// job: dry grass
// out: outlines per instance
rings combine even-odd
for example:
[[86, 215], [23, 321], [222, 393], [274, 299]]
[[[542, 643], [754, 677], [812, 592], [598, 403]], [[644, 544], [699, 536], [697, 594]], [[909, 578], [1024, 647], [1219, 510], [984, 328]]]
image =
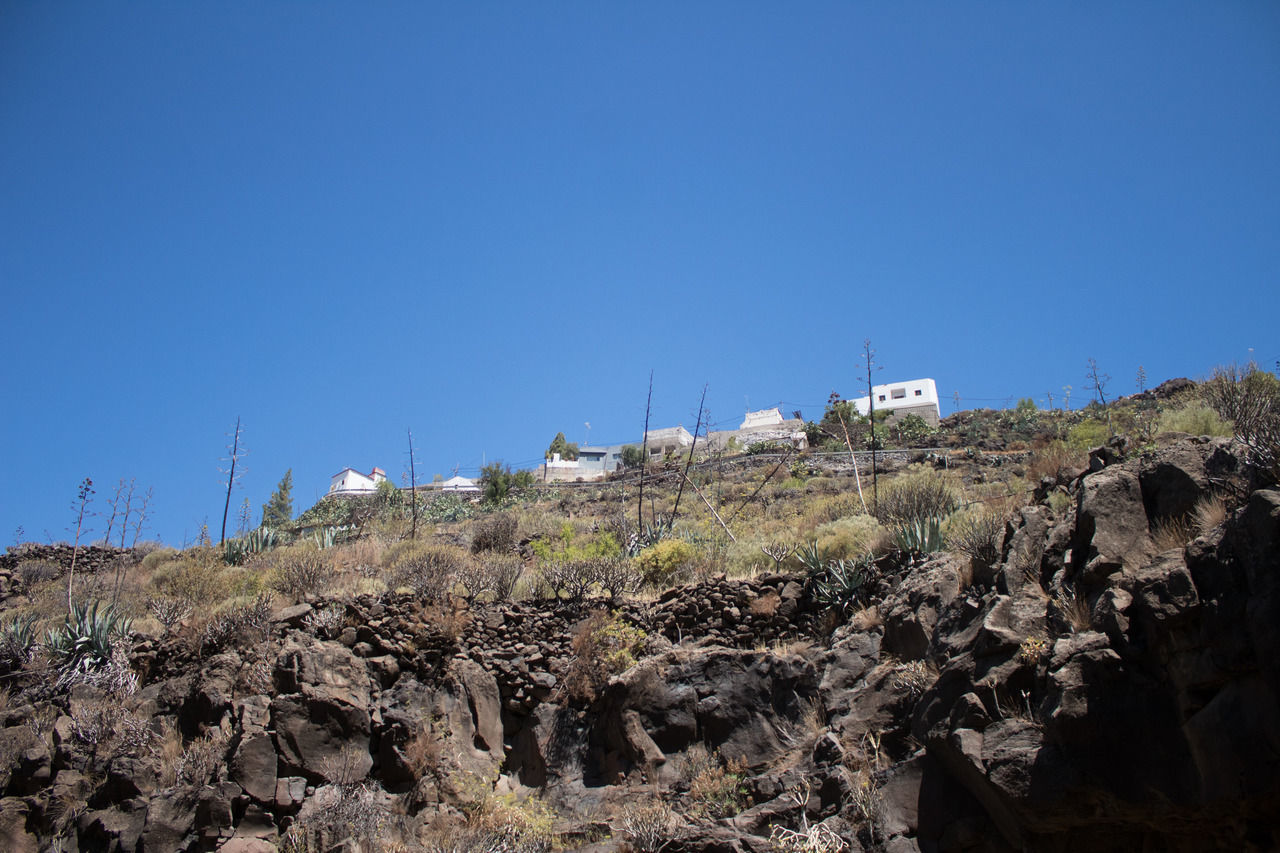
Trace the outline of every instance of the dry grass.
[[1228, 515], [1226, 504], [1219, 495], [1209, 495], [1201, 499], [1193, 510], [1195, 525], [1200, 535], [1205, 536], [1225, 523]]
[[872, 605], [855, 612], [851, 617], [850, 621], [856, 631], [867, 631], [880, 626], [884, 623], [877, 605]]
[[1029, 480], [1037, 484], [1042, 478], [1047, 477], [1057, 480], [1060, 472], [1065, 470], [1073, 475], [1083, 470], [1087, 462], [1087, 452], [1070, 446], [1061, 441], [1052, 441], [1035, 448], [1026, 466], [1026, 473]]
[[1194, 534], [1191, 521], [1185, 517], [1163, 519], [1156, 522], [1151, 532], [1152, 540], [1158, 553], [1174, 550], [1181, 550], [1193, 540]]
[[1091, 626], [1091, 613], [1086, 600], [1074, 590], [1065, 587], [1053, 596], [1054, 603], [1075, 632], [1088, 631]]

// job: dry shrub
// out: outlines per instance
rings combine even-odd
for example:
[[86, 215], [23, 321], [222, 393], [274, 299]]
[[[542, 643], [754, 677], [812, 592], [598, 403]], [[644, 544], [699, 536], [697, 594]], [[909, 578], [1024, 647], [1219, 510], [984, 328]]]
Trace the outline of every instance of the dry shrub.
[[463, 634], [470, 623], [470, 610], [464, 606], [454, 606], [453, 602], [443, 601], [433, 601], [425, 607], [422, 614], [425, 621], [436, 629], [443, 638], [451, 643], [457, 641]]
[[572, 601], [582, 600], [595, 582], [592, 560], [552, 560], [541, 565], [538, 570], [544, 588], [550, 592], [553, 597], [563, 593]]
[[671, 841], [671, 833], [677, 822], [675, 813], [668, 805], [658, 798], [635, 802], [631, 802], [624, 806], [618, 822], [621, 834], [626, 840], [631, 848], [638, 853], [658, 853]]
[[839, 481], [833, 477], [820, 475], [808, 478], [805, 482], [805, 491], [809, 494], [821, 494], [830, 495], [839, 493], [842, 487]]
[[895, 665], [890, 683], [894, 689], [903, 690], [910, 698], [915, 699], [922, 695], [937, 678], [937, 674], [927, 662], [922, 660], [916, 660]]
[[62, 569], [60, 565], [48, 560], [34, 559], [36, 560], [25, 560], [18, 564], [16, 572], [23, 582], [24, 587], [29, 588], [44, 582], [54, 579], [62, 574]]
[[487, 593], [491, 600], [499, 602], [509, 601], [524, 568], [523, 562], [515, 555], [496, 553], [487, 553], [462, 562], [458, 569], [457, 582], [462, 586], [466, 600], [471, 601]]
[[1227, 507], [1220, 495], [1210, 495], [1203, 498], [1197, 503], [1192, 512], [1199, 535], [1205, 536], [1226, 522], [1227, 516]]
[[159, 547], [142, 556], [141, 566], [141, 570], [147, 574], [151, 574], [162, 565], [173, 560], [179, 556], [179, 552], [175, 549], [167, 547]]
[[772, 616], [777, 610], [781, 602], [781, 596], [775, 591], [771, 590], [750, 602], [749, 609], [753, 615], [764, 616]]
[[415, 547], [401, 549], [392, 564], [392, 575], [395, 585], [409, 587], [419, 596], [430, 601], [442, 600], [452, 588], [463, 572], [469, 569], [472, 559], [469, 553], [454, 546], [414, 543]]
[[227, 645], [242, 646], [264, 640], [270, 635], [272, 611], [272, 599], [270, 593], [264, 592], [252, 599], [236, 601], [214, 613], [205, 624], [201, 641], [201, 648], [206, 651], [217, 649]]
[[1201, 386], [1201, 394], [1206, 403], [1223, 418], [1232, 422], [1234, 437], [1246, 446], [1250, 463], [1267, 480], [1273, 482], [1280, 480], [1280, 383], [1274, 374], [1260, 369], [1253, 362], [1243, 366], [1232, 365], [1216, 368], [1211, 378]]
[[689, 767], [692, 772], [689, 782], [690, 813], [695, 817], [711, 820], [717, 820], [738, 814], [747, 804], [748, 798], [744, 782], [747, 768], [744, 758], [732, 758], [724, 761], [717, 751], [711, 751], [704, 760], [700, 755], [691, 759]]
[[973, 507], [956, 513], [948, 522], [945, 537], [948, 546], [982, 565], [993, 565], [999, 560], [1005, 525], [1003, 516], [985, 507]]
[[1027, 477], [1035, 484], [1045, 477], [1056, 481], [1060, 479], [1060, 472], [1073, 476], [1083, 470], [1087, 461], [1087, 453], [1059, 440], [1055, 440], [1036, 447], [1026, 465]]
[[883, 624], [883, 620], [876, 605], [872, 605], [855, 612], [850, 619], [850, 623], [857, 631], [868, 631]]
[[830, 560], [843, 559], [854, 560], [885, 549], [889, 539], [889, 532], [885, 530], [875, 518], [869, 515], [854, 515], [821, 525], [814, 532], [814, 538], [820, 551]]
[[723, 567], [728, 575], [738, 577], [750, 577], [771, 569], [772, 561], [761, 550], [762, 541], [757, 539], [740, 538], [737, 542], [731, 543], [727, 546], [724, 557]]
[[333, 575], [333, 568], [320, 551], [302, 551], [282, 556], [271, 576], [270, 586], [291, 599], [299, 600], [306, 596], [318, 593]]
[[[192, 740], [172, 762], [167, 762], [162, 765], [161, 785], [165, 788], [180, 787], [200, 787], [207, 783], [216, 770], [225, 765], [228, 740], [227, 735], [220, 729], [215, 728]], [[166, 736], [165, 740], [171, 743], [170, 736]]]
[[331, 560], [337, 570], [357, 573], [363, 577], [375, 577], [380, 575], [379, 567], [386, 546], [372, 536], [354, 541], [348, 542], [330, 549]]
[[514, 514], [502, 511], [477, 521], [473, 529], [471, 547], [472, 552], [478, 554], [485, 551], [508, 552], [514, 549], [518, 542], [518, 521]]

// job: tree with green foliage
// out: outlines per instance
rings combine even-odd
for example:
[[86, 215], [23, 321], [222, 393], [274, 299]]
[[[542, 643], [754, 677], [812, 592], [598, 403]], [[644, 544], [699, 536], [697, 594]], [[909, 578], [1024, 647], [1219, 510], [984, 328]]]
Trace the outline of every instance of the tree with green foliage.
[[512, 491], [528, 487], [534, 482], [533, 473], [524, 470], [513, 472], [510, 466], [500, 461], [496, 461], [481, 468], [480, 482], [485, 502], [492, 504], [500, 504], [510, 495]]
[[279, 483], [275, 491], [262, 509], [262, 526], [272, 529], [278, 529], [292, 522], [293, 512], [291, 492], [292, 488], [292, 473], [290, 468]]
[[621, 460], [624, 467], [628, 469], [637, 468], [643, 465], [645, 461], [643, 450], [639, 445], [628, 445], [622, 446], [621, 453]]
[[549, 459], [553, 458], [554, 454], [559, 454], [561, 459], [567, 461], [572, 461], [578, 459], [579, 453], [579, 447], [577, 443], [572, 443], [567, 441], [563, 432], [558, 432], [546, 452], [546, 458]]

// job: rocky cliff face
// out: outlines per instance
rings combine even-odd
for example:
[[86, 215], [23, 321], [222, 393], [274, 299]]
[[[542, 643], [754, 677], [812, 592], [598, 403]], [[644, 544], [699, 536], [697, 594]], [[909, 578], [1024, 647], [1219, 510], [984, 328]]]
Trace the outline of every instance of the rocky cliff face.
[[[467, 849], [478, 802], [537, 790], [554, 811], [550, 830], [563, 848], [624, 849], [636, 803], [660, 798], [676, 812], [658, 826], [667, 851], [801, 849], [785, 830], [852, 850], [937, 851], [1276, 849], [1280, 841], [1280, 490], [1248, 490], [1239, 457], [1226, 442], [1184, 439], [1157, 452], [1125, 459], [1114, 450], [1095, 452], [1089, 472], [1041, 485], [1042, 502], [1022, 508], [1008, 523], [999, 562], [981, 567], [951, 555], [883, 562], [873, 592], [878, 606], [844, 623], [818, 610], [798, 576], [713, 581], [619, 608], [621, 620], [648, 633], [641, 660], [591, 691], [568, 689], [583, 652], [571, 640], [594, 606], [543, 601], [444, 614], [405, 597], [300, 605], [198, 654], [178, 639], [138, 642], [131, 657], [140, 685], [88, 679], [67, 691], [37, 685], [12, 695], [0, 734], [0, 845], [9, 850], [192, 850], [347, 849]], [[1214, 493], [1226, 498], [1226, 520], [1188, 542], [1170, 542], [1169, 527]], [[539, 843], [490, 831], [508, 850]], [[709, 796], [706, 779], [731, 781]]]

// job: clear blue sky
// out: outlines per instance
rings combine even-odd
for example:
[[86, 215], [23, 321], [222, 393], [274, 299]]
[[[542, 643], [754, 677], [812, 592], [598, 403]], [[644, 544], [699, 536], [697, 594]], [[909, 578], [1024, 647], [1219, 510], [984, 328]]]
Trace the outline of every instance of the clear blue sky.
[[691, 424], [704, 382], [714, 422], [735, 426], [745, 409], [779, 404], [816, 418], [830, 390], [858, 395], [858, 348], [870, 336], [884, 369], [878, 380], [933, 376], [947, 402], [957, 390], [966, 408], [1073, 387], [1080, 404], [1086, 358], [1096, 357], [1118, 393], [1131, 393], [1138, 364], [1156, 381], [1254, 355], [1268, 367], [1280, 356], [1280, 4], [1270, 2], [1026, 3], [37, 3], [0, 4], [0, 270], [6, 322], [0, 342], [6, 486], [0, 493], [0, 537], [65, 538], [77, 482], [93, 476], [102, 500], [120, 476], [156, 488], [153, 537], [180, 544], [207, 518], [216, 538], [223, 498], [217, 459], [238, 414], [251, 452], [233, 506], [248, 496], [257, 512], [289, 467], [300, 512], [342, 467], [406, 469], [405, 428], [413, 428], [425, 474], [474, 473], [484, 458], [534, 465], [555, 433], [600, 444], [639, 436], [649, 369], [654, 371], [654, 425]]

